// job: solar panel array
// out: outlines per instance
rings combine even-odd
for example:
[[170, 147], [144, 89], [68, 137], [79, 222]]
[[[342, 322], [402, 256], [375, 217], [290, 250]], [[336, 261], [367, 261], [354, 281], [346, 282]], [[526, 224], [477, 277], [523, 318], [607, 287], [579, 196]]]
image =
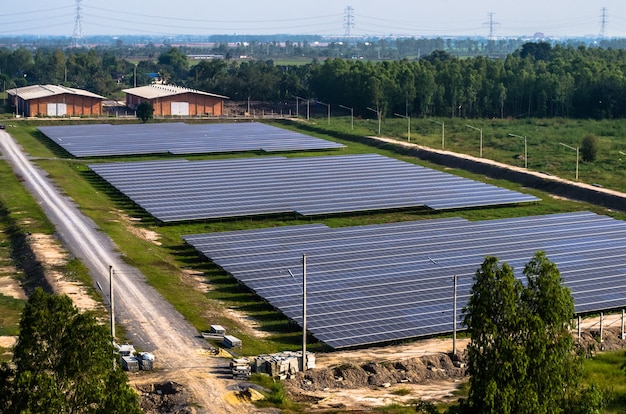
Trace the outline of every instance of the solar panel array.
[[335, 149], [345, 147], [342, 144], [263, 124], [246, 122], [241, 123], [199, 124], [172, 123], [115, 125], [105, 124], [39, 127], [40, 131], [75, 157], [92, 157], [122, 155], [139, 155], [165, 153], [182, 154], [216, 153], [258, 151], [274, 152], [279, 151]]
[[626, 222], [587, 212], [473, 222], [458, 218], [340, 228], [333, 229], [320, 224], [184, 236], [188, 243], [296, 322], [302, 323], [302, 253], [307, 254], [307, 327], [314, 336], [333, 348], [343, 348], [451, 332], [453, 323], [453, 275], [458, 276], [457, 322], [460, 330], [461, 310], [468, 300], [474, 274], [488, 255], [495, 256], [513, 266], [517, 277], [522, 278], [523, 267], [537, 251], [545, 251], [549, 259], [557, 264], [566, 285], [572, 290], [577, 313], [623, 308], [626, 302]]
[[194, 161], [181, 160], [125, 163], [93, 164], [88, 166], [95, 172], [155, 217], [163, 222], [295, 212], [307, 216], [348, 212], [417, 207], [427, 207], [438, 210], [539, 201], [536, 197], [445, 173], [375, 154], [305, 157], [297, 158], [273, 157]]

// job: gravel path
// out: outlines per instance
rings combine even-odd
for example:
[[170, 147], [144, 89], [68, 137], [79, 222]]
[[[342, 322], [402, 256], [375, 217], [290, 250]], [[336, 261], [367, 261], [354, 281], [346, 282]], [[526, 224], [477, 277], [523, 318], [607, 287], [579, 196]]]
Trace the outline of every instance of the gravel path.
[[38, 201], [56, 228], [57, 234], [68, 251], [81, 260], [90, 271], [93, 280], [99, 284], [108, 295], [109, 287], [109, 265], [114, 268], [114, 291], [116, 320], [126, 328], [128, 337], [138, 346], [155, 354], [159, 365], [163, 368], [164, 379], [168, 380], [169, 376], [189, 388], [199, 412], [214, 413], [238, 413], [252, 411], [239, 405], [231, 405], [225, 398], [234, 382], [221, 375], [229, 360], [209, 356], [207, 352], [208, 345], [182, 316], [145, 281], [145, 277], [136, 269], [129, 266], [121, 259], [114, 244], [106, 234], [98, 229], [94, 222], [82, 214], [71, 200], [61, 194], [43, 171], [32, 164], [7, 131], [0, 131], [0, 150], [5, 158], [13, 167], [15, 174], [23, 178], [24, 184]]

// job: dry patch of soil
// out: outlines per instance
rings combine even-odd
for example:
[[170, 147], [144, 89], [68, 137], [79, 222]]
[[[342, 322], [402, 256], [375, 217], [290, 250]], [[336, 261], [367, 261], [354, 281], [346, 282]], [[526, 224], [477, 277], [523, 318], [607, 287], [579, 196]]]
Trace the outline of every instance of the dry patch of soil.
[[0, 294], [17, 299], [27, 300], [27, 298], [25, 293], [20, 284], [13, 276], [19, 273], [15, 267], [9, 266], [0, 268]]
[[161, 238], [160, 237], [159, 233], [141, 227], [135, 226], [135, 223], [140, 221], [140, 219], [130, 217], [119, 210], [113, 212], [119, 217], [120, 221], [130, 233], [139, 238], [160, 246], [161, 242], [157, 241]]
[[52, 236], [43, 234], [33, 234], [28, 237], [28, 242], [32, 249], [36, 257], [37, 261], [41, 263], [45, 270], [46, 279], [55, 293], [68, 295], [73, 301], [74, 305], [82, 311], [98, 309], [101, 306], [87, 294], [86, 289], [79, 283], [74, 281], [68, 280], [65, 275], [58, 269], [68, 261], [68, 256], [62, 246]]
[[16, 344], [18, 337], [16, 336], [0, 336], [0, 347], [5, 348], [11, 348]]

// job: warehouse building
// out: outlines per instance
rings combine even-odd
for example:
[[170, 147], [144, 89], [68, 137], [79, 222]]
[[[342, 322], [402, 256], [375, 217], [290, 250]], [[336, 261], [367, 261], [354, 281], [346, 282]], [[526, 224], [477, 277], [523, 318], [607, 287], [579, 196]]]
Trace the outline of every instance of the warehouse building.
[[126, 94], [126, 103], [129, 108], [135, 110], [139, 104], [146, 101], [150, 102], [154, 109], [154, 116], [220, 116], [224, 115], [224, 102], [228, 97], [210, 93], [177, 86], [169, 85], [152, 84], [145, 86], [123, 90]]
[[84, 90], [54, 85], [34, 85], [11, 89], [6, 91], [8, 95], [17, 117], [30, 117], [41, 116], [46, 117], [71, 116], [98, 116], [102, 114], [102, 103], [106, 98], [91, 92]]

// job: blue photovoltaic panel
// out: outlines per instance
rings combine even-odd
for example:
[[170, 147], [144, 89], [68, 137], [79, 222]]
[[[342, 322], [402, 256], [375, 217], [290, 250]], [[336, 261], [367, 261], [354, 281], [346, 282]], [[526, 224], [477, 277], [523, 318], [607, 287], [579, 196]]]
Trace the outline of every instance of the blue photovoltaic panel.
[[342, 144], [259, 123], [245, 122], [241, 123], [200, 124], [171, 123], [114, 125], [107, 124], [38, 127], [42, 133], [76, 157], [93, 157], [123, 155], [139, 155], [165, 153], [182, 154], [219, 153], [253, 151], [264, 151], [268, 152], [314, 150], [344, 148]]
[[522, 270], [537, 251], [545, 251], [549, 259], [557, 264], [566, 286], [571, 289], [577, 313], [585, 313], [626, 307], [626, 222], [586, 212], [473, 222], [456, 218], [331, 229], [321, 224], [183, 236], [184, 240], [296, 322], [302, 322], [302, 296], [300, 284], [302, 276], [302, 254], [307, 254], [307, 328], [317, 338], [335, 349], [452, 332], [453, 276], [458, 276], [457, 322], [461, 330], [461, 309], [466, 305], [474, 275], [487, 256], [494, 256], [514, 267], [516, 276], [523, 280]]
[[307, 216], [348, 212], [424, 207], [439, 210], [533, 202], [540, 200], [533, 196], [452, 175], [376, 154], [290, 158], [274, 157], [195, 161], [180, 160], [103, 164], [91, 164], [91, 169], [159, 220], [166, 222], [295, 212]]

